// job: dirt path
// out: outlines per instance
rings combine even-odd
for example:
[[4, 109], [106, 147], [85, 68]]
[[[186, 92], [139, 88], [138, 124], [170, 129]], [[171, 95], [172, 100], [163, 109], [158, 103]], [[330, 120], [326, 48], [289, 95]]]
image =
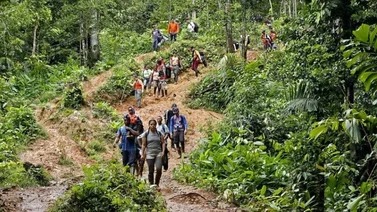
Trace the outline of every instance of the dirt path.
[[[1, 191], [0, 196], [0, 205], [8, 211], [46, 211], [49, 205], [55, 201], [70, 185], [80, 180], [82, 176], [82, 167], [93, 163], [83, 151], [81, 146], [69, 136], [69, 131], [77, 126], [80, 127], [80, 119], [77, 117], [87, 116], [88, 120], [93, 119], [88, 108], [78, 111], [67, 117], [67, 120], [56, 121], [52, 121], [58, 110], [58, 101], [52, 102], [37, 110], [35, 115], [39, 124], [43, 127], [49, 138], [38, 140], [24, 152], [20, 156], [22, 162], [29, 162], [35, 164], [40, 164], [45, 167], [54, 178], [50, 186], [45, 187], [25, 188], [14, 188]], [[202, 68], [202, 74], [197, 79], [191, 71], [181, 74], [178, 85], [170, 84], [168, 89], [169, 93], [168, 97], [162, 98], [156, 98], [151, 96], [145, 95], [142, 102], [143, 108], [137, 109], [136, 113], [143, 119], [145, 126], [150, 118], [155, 118], [159, 115], [163, 115], [164, 111], [169, 108], [174, 102], [179, 106], [181, 114], [185, 115], [188, 120], [189, 128], [186, 138], [186, 150], [187, 154], [193, 150], [203, 136], [201, 129], [209, 127], [222, 119], [222, 115], [217, 113], [201, 109], [195, 110], [186, 107], [184, 102], [191, 87], [195, 85], [205, 74], [207, 70]], [[187, 159], [177, 159], [178, 155], [176, 152], [171, 152], [169, 163], [169, 170], [163, 173], [161, 185], [161, 191], [167, 203], [168, 210], [176, 212], [185, 211], [235, 211], [237, 209], [230, 205], [218, 200], [215, 194], [190, 186], [180, 184], [172, 179], [172, 170], [181, 163], [187, 162]], [[106, 71], [84, 83], [83, 87], [83, 91], [86, 101], [90, 103], [92, 94], [104, 84], [111, 75], [112, 71]], [[125, 113], [130, 105], [135, 105], [135, 100], [131, 97], [125, 102], [114, 106], [120, 115]], [[137, 56], [136, 61], [140, 63], [145, 57], [150, 57], [152, 53]], [[65, 159], [71, 161], [72, 165], [69, 166], [62, 164]], [[146, 169], [143, 174], [146, 175], [147, 171]], [[84, 125], [89, 125], [89, 123], [84, 123]]]
[[[136, 102], [134, 98], [130, 98], [124, 103], [114, 106], [120, 114], [126, 113], [129, 106], [134, 106], [136, 109], [136, 114], [140, 116], [146, 128], [149, 120], [163, 114], [165, 110], [170, 108], [173, 103], [177, 104], [180, 110], [180, 114], [185, 115], [188, 121], [189, 126], [188, 133], [186, 137], [186, 146], [185, 148], [188, 155], [196, 146], [203, 135], [200, 130], [222, 120], [222, 115], [214, 112], [201, 109], [194, 110], [185, 106], [184, 102], [191, 86], [194, 86], [205, 74], [206, 70], [202, 69], [203, 74], [196, 79], [192, 71], [181, 74], [178, 85], [173, 84], [169, 84], [168, 91], [168, 97], [158, 98], [145, 94], [142, 103], [142, 108], [139, 109], [135, 107]], [[176, 212], [193, 211], [233, 211], [237, 209], [228, 204], [218, 201], [216, 196], [212, 193], [190, 186], [180, 184], [174, 180], [172, 170], [180, 164], [187, 162], [187, 159], [177, 159], [178, 153], [170, 151], [169, 167], [168, 171], [162, 173], [161, 191], [167, 203], [168, 210]], [[143, 175], [147, 176], [147, 169], [145, 169]]]

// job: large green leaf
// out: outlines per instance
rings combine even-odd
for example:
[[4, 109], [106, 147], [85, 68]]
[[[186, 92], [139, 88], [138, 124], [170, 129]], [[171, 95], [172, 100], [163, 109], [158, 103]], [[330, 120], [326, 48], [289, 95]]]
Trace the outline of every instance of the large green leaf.
[[358, 197], [353, 199], [351, 203], [350, 201], [347, 206], [347, 210], [348, 209], [352, 212], [356, 212], [359, 204], [362, 199], [364, 196], [364, 194], [363, 194], [359, 196]]
[[367, 91], [369, 91], [372, 84], [376, 79], [377, 81], [377, 72], [373, 72], [372, 74], [368, 76], [368, 77], [364, 83], [365, 89]]
[[323, 125], [321, 125], [317, 127], [312, 130], [311, 129], [310, 136], [310, 137], [316, 139], [322, 134], [327, 132], [327, 126]]
[[[370, 39], [369, 43], [371, 46], [375, 44], [374, 40], [377, 33], [377, 28], [376, 26], [372, 32], [370, 32], [370, 36], [369, 39]], [[377, 44], [377, 39], [376, 42]]]
[[357, 30], [353, 31], [353, 33], [355, 36], [357, 40], [367, 43], [365, 42], [368, 42], [369, 34], [370, 30], [370, 26], [366, 24], [362, 24]]
[[360, 52], [358, 53], [353, 57], [346, 62], [347, 67], [350, 67], [362, 61], [364, 61], [362, 60], [366, 57], [364, 56], [367, 56], [367, 53], [363, 52]]

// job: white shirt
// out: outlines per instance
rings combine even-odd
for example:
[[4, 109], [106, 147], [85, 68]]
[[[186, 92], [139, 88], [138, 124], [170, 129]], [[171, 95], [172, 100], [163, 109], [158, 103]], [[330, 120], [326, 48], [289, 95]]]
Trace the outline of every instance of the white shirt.
[[163, 135], [168, 134], [169, 134], [169, 130], [167, 126], [167, 125], [162, 123], [161, 125], [157, 125], [157, 127], [156, 127], [158, 131], [160, 131]]
[[191, 21], [188, 25], [188, 31], [190, 32], [194, 32], [195, 24], [195, 23]]

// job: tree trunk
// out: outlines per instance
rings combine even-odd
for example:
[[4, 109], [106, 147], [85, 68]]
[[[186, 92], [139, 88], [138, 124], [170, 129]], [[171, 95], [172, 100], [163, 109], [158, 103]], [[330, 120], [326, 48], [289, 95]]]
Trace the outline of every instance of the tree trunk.
[[80, 51], [81, 61], [81, 65], [85, 66], [87, 65], [88, 57], [87, 40], [87, 30], [85, 28], [85, 24], [82, 22], [84, 21], [83, 17], [82, 17], [80, 25], [80, 39], [81, 37], [80, 46]]
[[230, 53], [234, 53], [235, 51], [233, 47], [232, 27], [232, 25], [230, 13], [230, 0], [228, 0], [225, 6], [225, 16], [226, 22], [225, 27], [227, 43], [227, 52]]
[[243, 57], [246, 62], [247, 56], [247, 45], [246, 28], [246, 4], [245, 0], [242, 0], [242, 8], [243, 6], [242, 13], [242, 38], [240, 42], [241, 50], [240, 52], [242, 59]]
[[99, 38], [98, 33], [99, 35], [99, 28], [98, 30], [99, 23], [99, 19], [97, 10], [94, 10], [92, 14], [91, 21], [91, 27], [89, 31], [90, 35], [89, 36], [90, 49], [89, 54], [89, 58], [88, 63], [89, 61], [89, 67], [93, 67], [95, 64], [100, 58]]
[[37, 37], [38, 25], [37, 23], [34, 27], [33, 34], [33, 42], [32, 51], [32, 55], [35, 55], [36, 54], [37, 44]]
[[[196, 11], [195, 8], [192, 12], [192, 16], [191, 19], [194, 20], [196, 19]], [[192, 0], [192, 3], [195, 7], [195, 0]]]

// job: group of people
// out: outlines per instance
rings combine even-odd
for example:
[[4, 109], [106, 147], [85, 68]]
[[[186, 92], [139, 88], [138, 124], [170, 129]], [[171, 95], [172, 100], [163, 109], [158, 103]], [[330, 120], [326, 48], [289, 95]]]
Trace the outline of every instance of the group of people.
[[276, 49], [277, 47], [275, 43], [275, 41], [277, 37], [277, 35], [275, 31], [271, 29], [269, 34], [267, 34], [265, 30], [262, 31], [261, 40], [262, 40], [263, 48], [266, 50]]
[[[170, 41], [173, 42], [177, 40], [177, 35], [179, 34], [180, 30], [180, 25], [176, 19], [173, 19], [169, 22], [167, 30], [169, 37], [166, 36], [162, 34], [160, 30], [155, 25], [152, 31], [152, 46], [154, 51], [157, 51], [160, 46], [166, 41], [170, 38]], [[198, 33], [199, 29], [199, 28], [198, 24], [192, 21], [187, 21], [187, 28], [188, 32], [193, 33]]]
[[[168, 83], [172, 82], [176, 84], [178, 83], [178, 77], [182, 68], [181, 60], [179, 56], [174, 52], [173, 53], [170, 58], [168, 63], [165, 63], [165, 60], [163, 58], [159, 58], [153, 66], [144, 65], [140, 75], [139, 73], [134, 73], [134, 79], [132, 85], [134, 92], [137, 107], [141, 108], [141, 104], [142, 94], [146, 91], [153, 92], [153, 96], [158, 98], [161, 97], [168, 97]], [[205, 66], [208, 66], [205, 56], [203, 52], [200, 52], [191, 46], [190, 51], [192, 55], [191, 66], [192, 70], [195, 72], [195, 76], [198, 77], [199, 72], [198, 68], [201, 63]]]
[[[148, 170], [148, 180], [151, 185], [159, 187], [163, 166], [166, 171], [168, 168], [168, 154], [169, 150], [168, 145], [169, 138], [171, 142], [171, 151], [178, 151], [178, 158], [182, 158], [182, 153], [186, 152], [184, 146], [185, 136], [187, 132], [188, 124], [185, 116], [180, 115], [178, 106], [174, 103], [171, 108], [167, 110], [163, 116], [158, 116], [157, 119], [151, 119], [148, 123], [148, 129], [144, 130], [143, 123], [139, 116], [137, 116], [133, 107], [128, 107], [128, 113], [123, 116], [124, 125], [118, 129], [115, 138], [113, 145], [114, 147], [118, 146], [121, 150], [123, 166], [130, 166], [130, 172], [138, 177], [142, 176], [145, 161], [147, 162]], [[156, 174], [154, 174], [156, 169]]]

